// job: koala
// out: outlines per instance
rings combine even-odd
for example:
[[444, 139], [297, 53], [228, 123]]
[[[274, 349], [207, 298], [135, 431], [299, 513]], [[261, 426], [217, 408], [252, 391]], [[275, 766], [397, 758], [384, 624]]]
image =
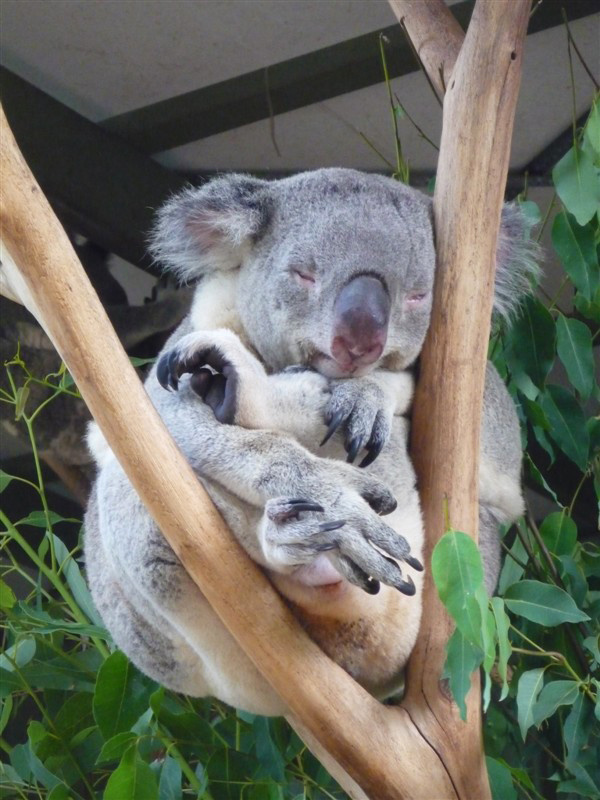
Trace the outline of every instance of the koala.
[[[418, 632], [421, 613], [423, 529], [414, 472], [407, 453], [408, 419], [414, 381], [409, 369], [419, 355], [429, 324], [435, 264], [431, 199], [389, 178], [343, 169], [324, 169], [270, 182], [235, 173], [183, 191], [160, 210], [150, 246], [154, 257], [188, 283], [197, 282], [190, 314], [166, 343], [146, 381], [147, 393], [240, 544], [264, 570], [312, 638], [338, 663], [376, 697], [384, 699], [396, 691]], [[145, 673], [172, 689], [198, 696], [211, 695], [250, 712], [273, 715], [287, 710], [216, 616], [157, 528], [98, 430], [93, 425], [87, 438], [99, 466], [85, 521], [85, 556], [92, 596], [115, 641]], [[480, 537], [488, 590], [493, 592], [499, 568], [498, 525], [515, 520], [523, 511], [520, 483], [521, 448], [517, 416], [505, 387], [491, 365], [487, 369], [481, 442]], [[517, 208], [505, 208], [497, 255], [496, 311], [510, 316], [535, 273], [535, 253]]]

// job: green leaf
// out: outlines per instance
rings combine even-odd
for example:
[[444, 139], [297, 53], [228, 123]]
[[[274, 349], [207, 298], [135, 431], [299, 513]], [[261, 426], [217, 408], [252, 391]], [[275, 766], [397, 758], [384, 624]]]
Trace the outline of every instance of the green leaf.
[[505, 602], [510, 611], [531, 621], [550, 627], [567, 622], [575, 623], [589, 620], [588, 616], [578, 609], [571, 596], [559, 587], [532, 580], [523, 580], [507, 588], [505, 595]]
[[518, 796], [514, 787], [510, 769], [499, 761], [486, 755], [486, 763], [492, 796], [492, 800], [518, 800]]
[[590, 303], [600, 283], [600, 273], [595, 244], [594, 229], [591, 224], [580, 226], [571, 214], [560, 212], [555, 218], [552, 230], [552, 240], [553, 246], [571, 280], [577, 289], [587, 301]]
[[2, 700], [0, 707], [1, 708], [0, 715], [0, 735], [3, 733], [8, 724], [10, 720], [14, 704], [13, 697], [9, 695], [9, 696]]
[[469, 642], [457, 627], [447, 643], [447, 656], [444, 668], [443, 677], [449, 681], [449, 687], [460, 712], [462, 721], [466, 720], [466, 706], [465, 699], [471, 684], [471, 678], [473, 671], [479, 667], [483, 660], [483, 651]]
[[0, 493], [4, 491], [4, 489], [8, 486], [11, 481], [15, 479], [15, 476], [11, 475], [0, 468]]
[[594, 217], [600, 204], [600, 170], [596, 167], [590, 154], [574, 145], [555, 166], [552, 173], [554, 185], [561, 200], [568, 211], [574, 215], [580, 225], [584, 225]]
[[553, 318], [543, 304], [534, 298], [529, 297], [523, 302], [521, 313], [508, 333], [507, 338], [507, 348], [506, 352], [508, 365], [516, 380], [518, 375], [525, 373], [536, 386], [542, 388], [554, 361], [555, 351], [555, 326]]
[[36, 650], [36, 643], [34, 638], [30, 636], [22, 636], [11, 646], [4, 653], [0, 653], [0, 668], [1, 668], [13, 673], [14, 669], [13, 661], [17, 667], [21, 668], [28, 664], [34, 657]]
[[597, 97], [592, 105], [588, 119], [585, 126], [584, 135], [585, 140], [596, 155], [600, 157], [600, 101]]
[[285, 765], [281, 754], [275, 745], [271, 737], [269, 718], [258, 716], [253, 721], [253, 731], [255, 738], [255, 744], [256, 754], [265, 775], [278, 782], [283, 782], [285, 778]]
[[133, 745], [125, 752], [117, 769], [111, 774], [103, 794], [103, 800], [158, 800], [158, 788], [155, 775], [148, 765], [140, 759]]
[[149, 699], [156, 687], [141, 675], [121, 651], [115, 651], [103, 663], [98, 672], [93, 702], [94, 717], [105, 739], [108, 740], [120, 732], [129, 730], [148, 706]]
[[581, 408], [573, 396], [564, 388], [557, 386], [548, 386], [541, 399], [542, 407], [552, 427], [550, 434], [553, 440], [561, 449], [582, 471], [586, 471], [589, 449], [589, 435], [584, 414]]
[[546, 546], [551, 553], [558, 556], [563, 555], [569, 555], [573, 553], [577, 542], [577, 527], [574, 521], [564, 512], [554, 512], [547, 516], [540, 526], [540, 533]]
[[136, 742], [138, 738], [137, 734], [131, 731], [124, 731], [117, 734], [105, 742], [97, 759], [95, 764], [102, 764], [121, 759], [125, 752]]
[[91, 622], [100, 628], [104, 628], [103, 623], [95, 607], [89, 590], [75, 559], [67, 549], [62, 540], [53, 534], [49, 534], [52, 539], [55, 555], [63, 575], [80, 608]]
[[5, 609], [9, 609], [13, 608], [16, 602], [16, 598], [14, 593], [10, 587], [2, 580], [0, 578], [0, 608]]
[[176, 760], [169, 756], [167, 756], [161, 769], [159, 785], [159, 800], [181, 800], [182, 796], [182, 771], [180, 766]]
[[572, 705], [577, 697], [579, 692], [578, 683], [571, 680], [558, 680], [546, 684], [542, 690], [533, 711], [533, 722], [538, 728], [542, 721], [553, 715], [560, 705]]
[[15, 419], [16, 421], [20, 420], [24, 413], [26, 404], [30, 394], [30, 390], [29, 386], [22, 386], [17, 389], [16, 395], [15, 410]]
[[483, 568], [479, 551], [474, 541], [465, 532], [449, 531], [437, 542], [432, 555], [432, 574], [441, 600], [455, 621], [458, 628], [471, 643], [483, 649], [482, 628], [482, 617], [479, 603], [476, 594], [477, 589], [483, 585]]
[[103, 628], [90, 624], [71, 622], [53, 617], [45, 611], [36, 609], [23, 602], [19, 602], [15, 614], [22, 626], [29, 626], [35, 633], [44, 634], [61, 631], [82, 636], [96, 636], [108, 641], [112, 641], [109, 633]]
[[523, 740], [525, 740], [528, 729], [534, 724], [533, 712], [538, 694], [542, 691], [545, 668], [537, 668], [524, 672], [520, 677], [517, 690], [517, 698], [518, 722]]
[[596, 665], [600, 666], [600, 635], [586, 637], [583, 641], [583, 644], [587, 650], [591, 653], [596, 663]]
[[513, 543], [506, 556], [504, 562], [500, 575], [498, 586], [498, 594], [504, 595], [508, 587], [520, 580], [524, 572], [521, 563], [527, 565], [529, 556], [519, 536], [516, 536]]
[[557, 506], [562, 506], [556, 494], [546, 481], [543, 475], [527, 453], [524, 453], [524, 460], [529, 476], [545, 490], [555, 502]]
[[591, 702], [583, 692], [580, 692], [574, 703], [571, 711], [565, 722], [563, 731], [567, 752], [566, 764], [571, 770], [577, 760], [582, 747], [587, 742], [594, 710]]
[[48, 523], [52, 526], [59, 522], [63, 521], [66, 519], [55, 512], [49, 511], [47, 516], [44, 511], [39, 510], [31, 512], [26, 518], [19, 521], [18, 525], [25, 524], [34, 527], [38, 527], [46, 529], [48, 527]]
[[500, 700], [504, 700], [508, 693], [509, 688], [508, 683], [508, 662], [512, 651], [512, 647], [508, 635], [510, 620], [504, 609], [504, 601], [499, 597], [493, 597], [490, 601], [496, 624], [496, 630], [498, 641], [498, 672], [503, 682], [503, 686]]
[[575, 319], [570, 319], [559, 313], [556, 324], [557, 336], [557, 352], [567, 372], [569, 379], [584, 401], [588, 399], [593, 389], [595, 369], [593, 360], [592, 339], [590, 329], [582, 322]]

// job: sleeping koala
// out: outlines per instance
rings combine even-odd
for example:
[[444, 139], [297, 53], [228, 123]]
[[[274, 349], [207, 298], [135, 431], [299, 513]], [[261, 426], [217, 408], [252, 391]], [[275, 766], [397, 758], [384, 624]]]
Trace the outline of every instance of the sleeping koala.
[[[394, 693], [418, 632], [421, 609], [423, 531], [413, 470], [407, 454], [407, 413], [412, 395], [412, 376], [405, 369], [417, 359], [429, 324], [435, 261], [430, 199], [392, 179], [341, 169], [324, 169], [269, 183], [239, 174], [223, 177], [172, 198], [160, 212], [152, 242], [153, 255], [187, 281], [201, 277], [190, 314], [167, 343], [146, 382], [148, 394], [241, 545], [264, 570], [314, 640], [377, 698]], [[88, 438], [100, 468], [86, 517], [86, 563], [94, 601], [115, 640], [141, 669], [170, 688], [194, 695], [212, 695], [251, 712], [281, 714], [286, 709], [224, 627], [178, 561], [140, 501], [96, 428]], [[485, 389], [480, 488], [480, 539], [489, 591], [493, 591], [499, 568], [498, 526], [522, 514], [519, 428], [511, 399], [490, 365]], [[506, 208], [498, 248], [496, 308], [509, 315], [536, 269], [518, 210]]]

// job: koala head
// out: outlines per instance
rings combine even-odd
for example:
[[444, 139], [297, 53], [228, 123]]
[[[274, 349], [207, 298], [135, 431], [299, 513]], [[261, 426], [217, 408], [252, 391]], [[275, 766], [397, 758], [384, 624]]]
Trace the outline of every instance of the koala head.
[[[263, 181], [242, 174], [217, 178], [200, 188], [190, 188], [170, 200], [159, 213], [151, 241], [151, 253], [186, 281], [221, 270], [239, 269], [236, 304], [246, 335], [269, 368], [276, 370], [292, 364], [306, 364], [331, 377], [361, 376], [379, 366], [401, 370], [415, 360], [421, 349], [429, 323], [435, 267], [435, 255], [431, 200], [421, 193], [391, 179], [347, 169], [322, 169], [275, 181]], [[500, 238], [498, 276], [502, 291], [497, 291], [501, 313], [510, 314], [527, 285], [532, 267], [520, 212], [510, 210]]]

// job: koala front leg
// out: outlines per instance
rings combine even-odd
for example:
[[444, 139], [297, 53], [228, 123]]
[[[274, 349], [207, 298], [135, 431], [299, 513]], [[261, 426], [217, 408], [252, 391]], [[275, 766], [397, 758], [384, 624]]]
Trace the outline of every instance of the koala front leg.
[[[257, 432], [234, 425], [220, 424], [210, 414], [209, 407], [220, 422], [256, 423], [260, 399], [268, 396], [268, 378], [261, 365], [230, 331], [189, 333], [161, 356], [147, 383], [148, 391], [192, 465], [202, 477], [217, 482], [248, 504], [266, 511], [258, 532], [260, 552], [249, 551], [254, 558], [274, 571], [289, 571], [313, 560], [325, 551], [347, 579], [366, 589], [372, 577], [407, 592], [413, 591], [393, 558], [411, 562], [410, 549], [405, 539], [379, 520], [377, 513], [390, 513], [397, 504], [386, 488], [374, 477], [366, 475], [337, 462], [316, 458], [290, 438], [268, 430]], [[325, 515], [316, 522], [306, 514], [310, 511]], [[274, 510], [290, 507], [289, 514]], [[259, 398], [248, 400], [253, 391]], [[201, 404], [195, 394], [206, 400]], [[188, 372], [192, 377], [180, 380]]]

